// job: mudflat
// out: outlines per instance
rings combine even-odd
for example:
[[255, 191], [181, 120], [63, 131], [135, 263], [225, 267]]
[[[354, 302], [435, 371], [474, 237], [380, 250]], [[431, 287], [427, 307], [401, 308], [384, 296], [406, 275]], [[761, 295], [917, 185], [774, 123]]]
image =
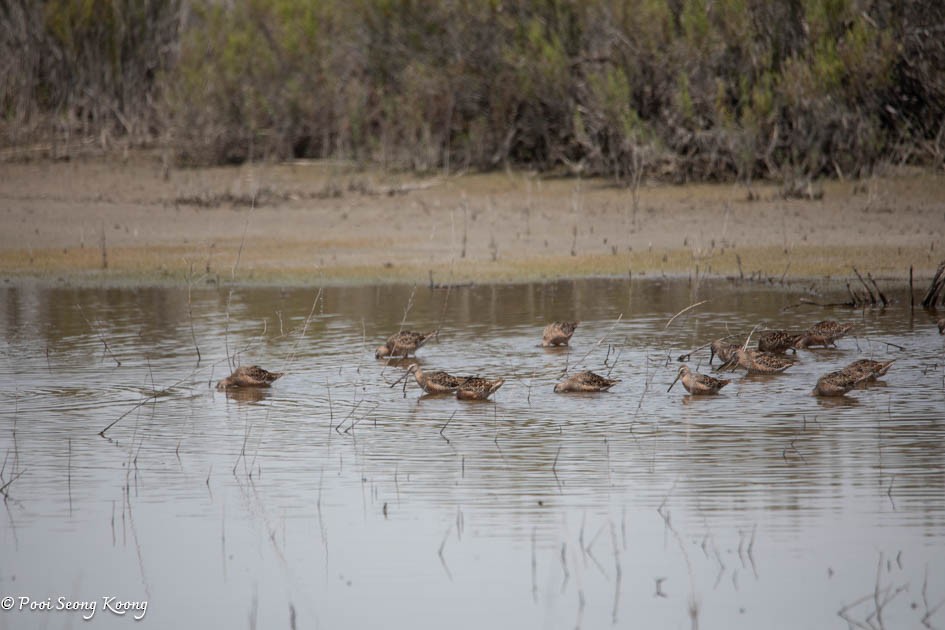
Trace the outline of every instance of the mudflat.
[[637, 191], [600, 179], [551, 178], [528, 172], [421, 176], [361, 170], [350, 164], [319, 161], [168, 170], [151, 154], [134, 154], [127, 160], [97, 159], [0, 164], [0, 274], [8, 281], [23, 278], [60, 282], [131, 283], [222, 282], [291, 284], [389, 282], [447, 283], [531, 280], [563, 277], [693, 275], [804, 279], [850, 277], [853, 266], [878, 278], [904, 279], [913, 265], [918, 278], [930, 276], [945, 253], [945, 176], [935, 171], [898, 169], [866, 180], [828, 181], [816, 190], [822, 197], [783, 198], [777, 186], [717, 184], [643, 185]]

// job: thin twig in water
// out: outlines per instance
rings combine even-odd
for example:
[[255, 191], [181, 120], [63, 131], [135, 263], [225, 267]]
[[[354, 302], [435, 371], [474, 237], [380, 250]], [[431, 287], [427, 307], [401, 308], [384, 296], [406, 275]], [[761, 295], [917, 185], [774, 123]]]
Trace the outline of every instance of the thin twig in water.
[[93, 326], [86, 316], [80, 304], [76, 303], [76, 308], [90, 328], [94, 331], [103, 344], [105, 352], [116, 362], [117, 366], [121, 366], [121, 362], [114, 354], [108, 344], [103, 334]]
[[193, 319], [192, 300], [192, 289], [193, 263], [191, 263], [189, 273], [187, 289], [188, 307], [188, 313], [190, 329], [197, 356], [197, 364], [198, 366], [201, 360], [201, 355], [199, 347], [197, 343]]
[[583, 363], [591, 353], [595, 349], [600, 346], [607, 337], [622, 319], [623, 314], [621, 312], [607, 331], [575, 364], [579, 365]]
[[11, 476], [9, 480], [0, 487], [0, 493], [5, 497], [9, 496], [7, 488], [15, 481], [19, 478], [25, 473], [27, 469], [25, 468], [19, 472]]
[[674, 315], [667, 323], [664, 327], [664, 330], [668, 328], [676, 318], [690, 310], [697, 307], [702, 305], [708, 302], [710, 300], [704, 300], [693, 304], [683, 309]]
[[444, 434], [445, 429], [446, 429], [452, 420], [456, 413], [455, 410], [451, 415], [447, 422], [442, 426], [439, 432], [440, 436], [447, 441], [449, 445], [450, 441]]

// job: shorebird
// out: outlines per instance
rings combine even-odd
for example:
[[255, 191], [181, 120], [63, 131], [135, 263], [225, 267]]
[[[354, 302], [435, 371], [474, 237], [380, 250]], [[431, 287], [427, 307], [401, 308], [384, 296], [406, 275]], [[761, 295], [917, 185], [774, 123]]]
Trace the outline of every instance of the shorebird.
[[847, 370], [838, 370], [824, 375], [819, 378], [812, 393], [813, 395], [833, 397], [838, 396], [843, 396], [852, 389], [860, 382], [870, 377], [869, 376], [846, 371]]
[[423, 391], [429, 394], [450, 394], [455, 392], [458, 387], [471, 378], [469, 377], [459, 377], [451, 375], [443, 371], [433, 371], [427, 372], [423, 371], [419, 364], [414, 363], [410, 366], [404, 376], [395, 383], [395, 385], [412, 374], [416, 381]]
[[283, 376], [283, 373], [274, 372], [270, 372], [258, 366], [240, 366], [229, 376], [217, 382], [216, 389], [223, 390], [230, 388], [247, 387], [268, 387], [274, 381]]
[[860, 359], [843, 368], [843, 371], [858, 377], [863, 377], [863, 380], [871, 381], [886, 374], [896, 359], [884, 362], [867, 359]]
[[836, 341], [845, 336], [854, 326], [853, 324], [840, 324], [836, 321], [832, 320], [826, 320], [817, 323], [809, 328], [806, 332], [801, 335], [795, 343], [794, 347], [800, 349], [816, 346], [826, 347], [831, 346], [836, 347]]
[[503, 385], [504, 379], [491, 380], [475, 377], [466, 379], [456, 390], [456, 398], [463, 400], [485, 400]]
[[432, 336], [438, 335], [438, 330], [425, 333], [420, 333], [412, 331], [401, 331], [389, 337], [385, 343], [377, 348], [375, 354], [375, 358], [400, 357], [406, 357], [414, 353]]
[[574, 333], [576, 328], [580, 322], [576, 321], [572, 322], [564, 322], [556, 321], [547, 325], [543, 330], [542, 343], [542, 347], [568, 345], [570, 339]]
[[729, 363], [735, 355], [735, 353], [740, 347], [739, 345], [726, 342], [721, 339], [712, 342], [710, 346], [710, 366], [714, 357], [718, 356], [723, 363]]
[[620, 382], [620, 379], [612, 379], [606, 378], [589, 371], [584, 371], [573, 375], [554, 385], [554, 393], [579, 392], [596, 392], [607, 391], [614, 385]]
[[759, 335], [758, 344], [758, 350], [763, 352], [778, 353], [783, 353], [790, 349], [796, 352], [794, 346], [797, 341], [802, 337], [802, 333], [793, 333], [783, 330], [772, 330], [763, 332]]
[[736, 365], [731, 368], [733, 370], [737, 367], [741, 367], [747, 370], [751, 374], [774, 374], [783, 372], [788, 368], [794, 365], [794, 361], [781, 355], [740, 348], [736, 351], [736, 355], [730, 363], [737, 361]]
[[684, 388], [692, 395], [715, 394], [732, 381], [728, 379], [720, 379], [692, 371], [688, 366], [684, 365], [679, 368], [676, 378], [667, 390], [668, 393], [681, 378]]
[[937, 325], [939, 332], [939, 334], [945, 334], [945, 318], [941, 318], [943, 319], [938, 320]]

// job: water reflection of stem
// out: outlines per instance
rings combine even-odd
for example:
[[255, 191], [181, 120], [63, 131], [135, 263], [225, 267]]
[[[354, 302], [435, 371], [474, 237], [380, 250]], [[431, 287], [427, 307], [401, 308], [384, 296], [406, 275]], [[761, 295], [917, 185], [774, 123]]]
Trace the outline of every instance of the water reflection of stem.
[[451, 581], [453, 581], [453, 577], [451, 572], [445, 560], [443, 552], [446, 543], [451, 533], [453, 528], [453, 524], [451, 523], [439, 547], [438, 551], [438, 555], [442, 565], [447, 575]]
[[188, 311], [188, 315], [191, 334], [197, 356], [197, 364], [198, 366], [201, 360], [201, 355], [195, 333], [193, 318], [192, 300], [193, 272], [193, 263], [191, 262], [189, 271], [187, 287]]
[[441, 428], [439, 434], [449, 445], [450, 441], [444, 434], [444, 432], [456, 414], [455, 410], [447, 421]]
[[614, 600], [612, 610], [612, 624], [616, 625], [618, 619], [619, 603], [622, 581], [622, 572], [619, 549], [615, 527], [613, 521], [609, 521], [612, 546], [614, 556], [615, 570], [615, 583]]
[[567, 543], [563, 541], [561, 548], [561, 553], [560, 555], [563, 573], [563, 579], [561, 587], [561, 592], [563, 593], [569, 580], [570, 574], [567, 563]]
[[692, 629], [698, 628], [699, 603], [695, 593], [695, 589], [694, 576], [692, 564], [681, 537], [671, 522], [671, 516], [669, 511], [664, 509], [666, 503], [677, 485], [677, 481], [674, 481], [673, 485], [657, 509], [658, 514], [663, 518], [666, 530], [673, 535], [682, 553], [687, 566], [690, 588], [688, 607], [688, 611], [690, 618]]
[[532, 592], [532, 596], [533, 602], [537, 603], [538, 599], [537, 578], [536, 544], [536, 530], [534, 526], [531, 535], [531, 570]]
[[68, 494], [70, 516], [72, 513], [72, 507], [71, 484], [71, 437], [68, 440], [68, 453], [67, 476], [67, 480]]
[[122, 366], [121, 362], [114, 354], [111, 350], [103, 333], [98, 329], [93, 326], [86, 316], [80, 304], [76, 303], [76, 308], [86, 323], [93, 331], [103, 344], [106, 355], [107, 354], [116, 362], [117, 366]]

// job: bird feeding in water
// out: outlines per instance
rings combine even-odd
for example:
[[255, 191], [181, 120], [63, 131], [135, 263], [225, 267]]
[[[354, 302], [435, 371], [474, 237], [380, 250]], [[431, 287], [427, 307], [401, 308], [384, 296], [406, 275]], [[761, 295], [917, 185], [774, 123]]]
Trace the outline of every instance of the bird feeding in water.
[[269, 387], [271, 383], [283, 376], [284, 373], [268, 371], [258, 366], [255, 365], [251, 366], [239, 366], [232, 374], [218, 382], [216, 387], [219, 391], [234, 388], [257, 387]]
[[569, 377], [554, 385], [554, 393], [581, 392], [598, 392], [607, 391], [614, 385], [621, 381], [618, 379], [611, 379], [603, 377], [590, 371], [584, 371]]
[[564, 322], [556, 321], [549, 324], [544, 328], [541, 346], [546, 347], [568, 345], [579, 323], [578, 321], [570, 322]]
[[375, 354], [375, 358], [402, 357], [407, 357], [412, 353], [414, 354], [430, 337], [438, 335], [438, 330], [426, 333], [422, 333], [411, 331], [402, 331], [390, 336], [385, 343], [377, 348]]
[[719, 392], [722, 388], [731, 383], [731, 379], [720, 379], [693, 371], [688, 366], [684, 365], [679, 368], [676, 378], [667, 390], [668, 393], [677, 382], [681, 380], [684, 387], [689, 393], [694, 395], [715, 394]]

